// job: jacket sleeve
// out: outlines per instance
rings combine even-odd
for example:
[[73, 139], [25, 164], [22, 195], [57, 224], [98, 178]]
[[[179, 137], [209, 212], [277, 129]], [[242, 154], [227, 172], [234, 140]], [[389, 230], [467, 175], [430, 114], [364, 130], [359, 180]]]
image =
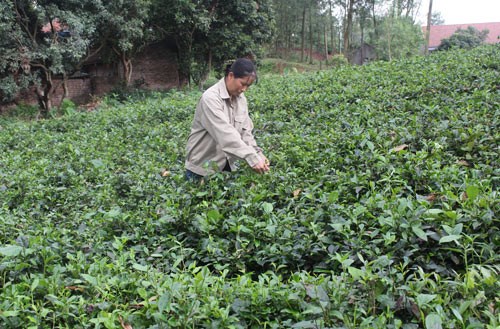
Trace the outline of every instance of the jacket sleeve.
[[246, 143], [236, 128], [231, 125], [227, 116], [223, 111], [222, 99], [207, 97], [202, 97], [200, 104], [201, 108], [200, 119], [202, 125], [221, 148], [224, 153], [244, 160], [252, 167], [259, 163], [261, 160], [256, 149]]
[[241, 133], [242, 139], [246, 144], [250, 146], [258, 153], [262, 153], [262, 149], [258, 146], [252, 132], [254, 127], [253, 123], [251, 119], [247, 114], [244, 119], [243, 126], [242, 135]]

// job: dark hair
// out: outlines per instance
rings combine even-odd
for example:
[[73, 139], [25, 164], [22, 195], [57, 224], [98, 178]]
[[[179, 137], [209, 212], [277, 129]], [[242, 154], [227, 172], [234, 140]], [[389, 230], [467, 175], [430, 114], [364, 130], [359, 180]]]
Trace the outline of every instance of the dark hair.
[[225, 72], [225, 76], [227, 77], [228, 76], [230, 72], [232, 72], [235, 78], [243, 78], [249, 76], [253, 76], [256, 81], [257, 77], [256, 70], [254, 65], [252, 61], [248, 59], [244, 58], [240, 58], [238, 59], [232, 63], [226, 65]]

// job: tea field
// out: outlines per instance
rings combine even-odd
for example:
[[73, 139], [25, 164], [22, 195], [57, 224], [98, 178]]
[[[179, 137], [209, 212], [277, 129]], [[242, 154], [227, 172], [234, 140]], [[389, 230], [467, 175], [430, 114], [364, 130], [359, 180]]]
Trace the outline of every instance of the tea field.
[[409, 60], [356, 67], [345, 66], [317, 73], [264, 76], [247, 92], [256, 138], [271, 161], [271, 172], [260, 177], [243, 164], [237, 173], [217, 173], [200, 186], [184, 179], [184, 148], [199, 92], [173, 92], [139, 95], [120, 100], [108, 98], [96, 112], [78, 112], [52, 119], [26, 121], [6, 116], [0, 117], [0, 328], [428, 328], [500, 328], [499, 244], [500, 192], [500, 48], [497, 44], [468, 51], [453, 51]]

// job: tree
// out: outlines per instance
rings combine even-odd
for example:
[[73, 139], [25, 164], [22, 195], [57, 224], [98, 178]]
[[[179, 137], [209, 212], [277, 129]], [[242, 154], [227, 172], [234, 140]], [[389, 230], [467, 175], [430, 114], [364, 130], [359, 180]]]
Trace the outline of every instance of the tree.
[[293, 48], [297, 47], [297, 43], [300, 33], [300, 27], [298, 23], [301, 19], [301, 1], [297, 0], [273, 0], [272, 4], [275, 18], [276, 28], [274, 36], [274, 53], [287, 56]]
[[430, 0], [429, 5], [428, 13], [427, 18], [427, 23], [425, 37], [425, 54], [427, 55], [429, 52], [430, 32], [432, 23], [432, 12], [433, 0]]
[[369, 22], [368, 19], [370, 11], [370, 6], [372, 5], [368, 2], [359, 2], [356, 7], [356, 11], [358, 15], [358, 19], [360, 30], [360, 41], [361, 49], [360, 47], [361, 53], [361, 59], [365, 58], [364, 53], [363, 55], [364, 48], [363, 46], [365, 42], [365, 31], [366, 27]]
[[346, 0], [345, 8], [346, 8], [346, 17], [344, 22], [343, 41], [343, 46], [344, 56], [347, 58], [349, 54], [350, 48], [350, 41], [352, 33], [352, 29], [353, 21], [354, 14], [355, 4], [361, 0]]
[[215, 11], [219, 1], [200, 0], [196, 1], [182, 0], [154, 0], [152, 7], [152, 18], [153, 24], [161, 33], [165, 37], [174, 39], [177, 47], [177, 57], [179, 68], [179, 76], [181, 84], [189, 84], [192, 74], [191, 69], [194, 62], [195, 52], [195, 48], [208, 34], [215, 16]]
[[325, 5], [327, 9], [330, 28], [330, 41], [331, 49], [332, 49], [331, 53], [335, 53], [335, 49], [336, 41], [335, 43], [336, 37], [336, 31], [338, 20], [334, 16], [333, 12], [334, 6], [333, 0], [326, 0], [326, 4]]
[[411, 18], [396, 18], [388, 14], [377, 27], [377, 33], [374, 33], [372, 41], [375, 45], [377, 50], [378, 58], [391, 61], [389, 60], [412, 56], [418, 54], [423, 44], [423, 37], [419, 26], [414, 24]]
[[3, 78], [1, 89], [5, 99], [9, 99], [22, 88], [32, 85], [36, 91], [42, 114], [47, 115], [52, 107], [52, 99], [53, 93], [57, 86], [54, 82], [54, 76], [62, 77], [63, 84], [67, 77], [77, 71], [84, 60], [90, 53], [90, 48], [94, 40], [95, 22], [94, 18], [97, 11], [96, 2], [89, 0], [44, 1], [24, 0], [17, 0], [9, 3], [1, 3], [2, 19], [1, 23], [2, 41], [0, 45], [3, 54], [0, 66], [1, 74]]
[[306, 24], [306, 14], [307, 6], [306, 2], [304, 2], [302, 8], [301, 30], [301, 56], [300, 61], [303, 62], [304, 60], [305, 47], [306, 35], [306, 28], [305, 30]]
[[276, 34], [274, 35], [275, 53], [279, 54], [279, 48], [284, 46], [286, 56], [292, 48], [300, 49], [300, 61], [312, 60], [310, 54], [312, 50], [318, 51], [322, 53], [331, 53], [337, 44], [339, 27], [338, 21], [334, 12], [338, 0], [273, 0], [273, 6], [276, 19]]
[[484, 42], [489, 32], [488, 30], [479, 31], [475, 28], [471, 26], [468, 26], [467, 29], [462, 29], [460, 28], [455, 31], [453, 35], [448, 38], [442, 40], [439, 46], [438, 45], [438, 50], [448, 50], [454, 48], [463, 48], [468, 49], [473, 48], [478, 46]]
[[393, 4], [394, 8], [394, 12], [395, 16], [399, 17], [414, 18], [415, 15], [420, 4], [420, 0], [394, 0]]
[[154, 37], [151, 33], [148, 33], [148, 22], [151, 4], [150, 0], [109, 0], [103, 2], [102, 10], [98, 13], [98, 20], [99, 24], [98, 29], [99, 41], [105, 51], [105, 56], [112, 60], [116, 57], [122, 66], [122, 75], [124, 84], [127, 88], [131, 82], [131, 78], [133, 69], [132, 60], [136, 54], [146, 46]]
[[432, 12], [431, 19], [431, 25], [444, 25], [445, 23], [445, 21], [440, 12]]
[[27, 49], [22, 41], [24, 38], [20, 25], [17, 24], [14, 3], [8, 1], [0, 3], [0, 35], [3, 35], [0, 39], [0, 52], [3, 56], [0, 56], [0, 102], [9, 102], [13, 100], [19, 91], [26, 88], [33, 82], [34, 78], [30, 71], [31, 67], [29, 54], [27, 54]]
[[270, 0], [249, 1], [231, 0], [219, 0], [219, 6], [217, 6], [215, 18], [207, 38], [203, 40], [203, 44], [207, 57], [209, 54], [214, 66], [220, 70], [227, 60], [234, 59], [241, 57], [259, 58], [263, 52], [263, 46], [269, 44], [272, 40], [275, 30], [274, 12], [272, 8]]
[[[178, 53], [179, 73], [181, 84], [188, 84], [195, 76], [200, 80], [211, 70], [212, 64], [220, 69], [226, 60], [248, 55], [254, 55], [260, 53], [260, 48], [263, 44], [271, 41], [274, 24], [273, 16], [269, 0], [250, 1], [228, 0], [200, 0], [196, 1], [180, 0], [154, 0], [153, 7], [153, 18], [154, 26], [162, 32], [164, 36], [173, 38], [176, 42]], [[199, 72], [195, 73], [193, 68], [197, 68]]]

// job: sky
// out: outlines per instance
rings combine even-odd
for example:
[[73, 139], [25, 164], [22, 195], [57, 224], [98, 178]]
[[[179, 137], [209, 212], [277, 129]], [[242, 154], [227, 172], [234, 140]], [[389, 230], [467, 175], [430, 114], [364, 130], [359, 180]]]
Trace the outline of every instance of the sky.
[[[433, 0], [433, 6], [432, 11], [435, 12], [439, 11], [446, 24], [482, 23], [489, 22], [500, 22], [500, 0]], [[417, 20], [424, 25], [426, 24], [427, 13], [429, 8], [429, 0], [422, 0], [422, 2]]]

